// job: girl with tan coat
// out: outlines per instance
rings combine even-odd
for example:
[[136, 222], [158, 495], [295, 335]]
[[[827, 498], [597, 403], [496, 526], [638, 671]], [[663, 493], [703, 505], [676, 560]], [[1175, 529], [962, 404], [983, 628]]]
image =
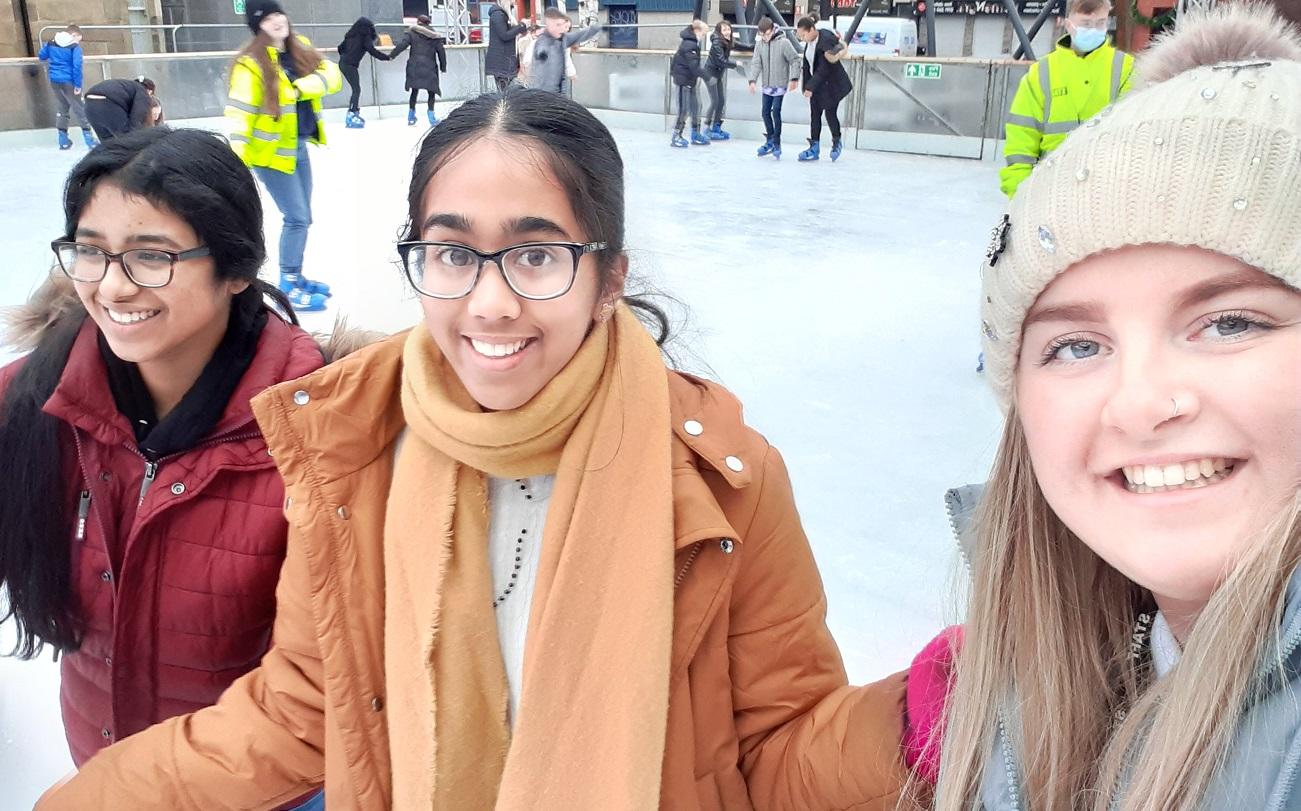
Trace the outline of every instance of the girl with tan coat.
[[466, 103], [425, 138], [413, 171], [408, 232], [398, 251], [423, 310], [423, 324], [256, 400], [255, 409], [287, 488], [291, 543], [280, 586], [274, 650], [212, 708], [158, 726], [106, 751], [46, 798], [42, 808], [270, 808], [324, 780], [329, 809], [710, 809], [894, 809], [906, 773], [899, 755], [904, 687], [901, 675], [860, 689], [850, 686], [825, 622], [826, 601], [780, 455], [743, 422], [737, 399], [719, 386], [671, 371], [637, 312], [666, 332], [663, 314], [625, 295], [623, 164], [610, 133], [585, 109], [554, 93], [511, 89]]

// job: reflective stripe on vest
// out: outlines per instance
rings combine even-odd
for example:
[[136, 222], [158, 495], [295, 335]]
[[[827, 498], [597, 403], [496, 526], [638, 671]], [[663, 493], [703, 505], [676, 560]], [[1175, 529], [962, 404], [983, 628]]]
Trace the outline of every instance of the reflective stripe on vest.
[[1113, 104], [1117, 101], [1122, 85], [1126, 54], [1117, 48], [1113, 54], [1113, 61], [1110, 91], [1110, 100]]

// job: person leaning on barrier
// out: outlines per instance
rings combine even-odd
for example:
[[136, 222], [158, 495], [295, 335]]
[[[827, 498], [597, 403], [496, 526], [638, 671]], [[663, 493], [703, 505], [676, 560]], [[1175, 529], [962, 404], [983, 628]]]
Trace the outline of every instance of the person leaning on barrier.
[[1106, 34], [1110, 9], [1108, 0], [1068, 0], [1067, 36], [1059, 40], [1054, 51], [1031, 66], [1021, 82], [1011, 106], [1005, 129], [1005, 156], [1007, 164], [1000, 172], [1000, 188], [1010, 198], [1043, 156], [1057, 148], [1071, 131], [1128, 92], [1133, 71], [1133, 57], [1115, 48]]

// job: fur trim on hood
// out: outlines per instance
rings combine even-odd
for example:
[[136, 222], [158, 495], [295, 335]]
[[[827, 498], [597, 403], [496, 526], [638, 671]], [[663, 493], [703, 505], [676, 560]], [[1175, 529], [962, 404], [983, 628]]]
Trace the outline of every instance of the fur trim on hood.
[[419, 34], [430, 39], [446, 39], [441, 33], [421, 25], [413, 25], [408, 29], [413, 33]]
[[61, 31], [56, 34], [54, 38], [54, 44], [60, 47], [67, 47], [75, 44], [75, 40], [72, 34], [66, 31]]
[[[81, 318], [86, 312], [71, 281], [60, 274], [50, 276], [24, 304], [0, 309], [0, 346], [19, 354], [30, 353], [56, 324], [70, 317]], [[329, 333], [311, 333], [320, 348], [327, 364], [384, 339], [388, 335], [377, 331], [349, 328], [346, 316], [339, 315]]]
[[1207, 11], [1185, 14], [1172, 31], [1163, 34], [1139, 60], [1139, 72], [1146, 84], [1156, 84], [1195, 68], [1225, 63], [1281, 60], [1301, 62], [1301, 32], [1283, 19], [1273, 7], [1261, 2], [1221, 4]]

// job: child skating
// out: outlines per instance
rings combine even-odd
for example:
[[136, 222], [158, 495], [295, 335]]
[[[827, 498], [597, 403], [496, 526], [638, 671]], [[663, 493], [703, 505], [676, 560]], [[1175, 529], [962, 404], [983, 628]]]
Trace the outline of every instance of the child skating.
[[360, 115], [361, 82], [359, 72], [360, 61], [369, 53], [377, 61], [390, 61], [390, 56], [377, 49], [375, 44], [378, 36], [374, 23], [366, 17], [359, 17], [336, 48], [340, 56], [339, 62], [340, 70], [351, 89], [348, 112], [345, 120], [347, 128], [361, 128], [365, 126], [365, 121]]
[[797, 37], [805, 43], [805, 57], [802, 61], [804, 96], [810, 100], [810, 147], [799, 155], [800, 162], [817, 161], [820, 157], [820, 137], [824, 115], [832, 136], [831, 161], [839, 160], [843, 147], [838, 110], [841, 101], [851, 93], [853, 85], [841, 61], [848, 51], [834, 30], [817, 28], [817, 18], [807, 15], [797, 22]]
[[[703, 146], [709, 145], [712, 141], [701, 132], [698, 88], [698, 83], [703, 75], [700, 44], [707, 31], [706, 24], [700, 20], [694, 20], [691, 25], [680, 33], [681, 41], [677, 51], [671, 62], [671, 76], [677, 89], [678, 111], [674, 134], [670, 145], [676, 148], [685, 148], [692, 144]], [[691, 118], [692, 134], [689, 142], [683, 135], [688, 113]]]
[[761, 157], [770, 155], [779, 160], [781, 156], [782, 109], [785, 95], [798, 90], [800, 77], [800, 57], [787, 37], [781, 35], [771, 18], [765, 17], [757, 24], [758, 35], [748, 73], [750, 93], [762, 90], [762, 114], [765, 130], [765, 144], [758, 149], [757, 155]]
[[727, 22], [722, 20], [715, 27], [703, 71], [705, 84], [710, 96], [710, 106], [706, 120], [709, 126], [707, 134], [710, 139], [716, 141], [730, 139], [731, 135], [722, 129], [723, 121], [726, 106], [727, 70], [740, 70], [739, 64], [732, 60], [731, 55], [734, 43], [732, 26]]
[[59, 150], [68, 150], [74, 145], [67, 132], [71, 114], [83, 131], [83, 137], [87, 147], [94, 147], [97, 143], [86, 114], [82, 95], [83, 83], [83, 52], [80, 46], [82, 35], [79, 27], [74, 24], [55, 35], [53, 40], [42, 45], [39, 55], [40, 61], [49, 63], [48, 77], [57, 102], [58, 109], [56, 120]]

